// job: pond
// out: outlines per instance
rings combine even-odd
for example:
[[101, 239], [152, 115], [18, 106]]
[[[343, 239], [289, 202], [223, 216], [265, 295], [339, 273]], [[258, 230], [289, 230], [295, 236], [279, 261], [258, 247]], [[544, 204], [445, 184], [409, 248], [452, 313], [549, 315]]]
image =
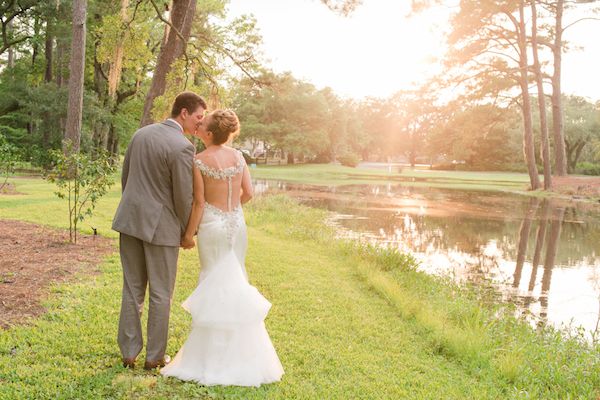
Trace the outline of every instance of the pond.
[[519, 311], [535, 324], [551, 324], [562, 329], [583, 328], [589, 337], [599, 330], [600, 302], [600, 205], [590, 203], [551, 199], [542, 199], [501, 192], [470, 191], [406, 186], [399, 184], [373, 185], [321, 186], [289, 183], [280, 181], [255, 180], [255, 189], [258, 193], [283, 191], [307, 205], [323, 208], [332, 212], [331, 222], [341, 237], [354, 238], [396, 248], [401, 251], [412, 253], [420, 263], [420, 269], [428, 273], [449, 276], [456, 280], [493, 288], [499, 300], [514, 303]]

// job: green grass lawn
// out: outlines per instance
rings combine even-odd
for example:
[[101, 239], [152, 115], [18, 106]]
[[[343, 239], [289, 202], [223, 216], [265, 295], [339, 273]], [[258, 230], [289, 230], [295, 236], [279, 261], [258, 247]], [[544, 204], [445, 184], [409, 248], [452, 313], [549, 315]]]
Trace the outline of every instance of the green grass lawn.
[[[250, 239], [247, 266], [251, 281], [273, 304], [266, 324], [286, 372], [281, 382], [256, 388], [206, 387], [167, 378], [138, 368], [132, 371], [121, 368], [116, 339], [122, 277], [117, 254], [101, 261], [101, 275], [80, 275], [73, 283], [56, 285], [44, 303], [49, 311], [27, 325], [0, 331], [0, 399], [192, 399], [507, 399], [592, 399], [600, 394], [600, 354], [598, 350], [553, 332], [537, 333], [511, 317], [491, 318], [501, 310], [482, 307], [473, 292], [415, 271], [411, 258], [395, 253], [336, 242], [322, 222], [325, 212], [304, 207], [283, 196], [259, 198], [246, 210]], [[52, 195], [53, 187], [37, 179], [16, 179], [17, 189], [26, 195], [0, 196], [0, 218], [25, 220], [65, 228], [65, 203]], [[198, 264], [195, 250], [181, 253], [172, 317], [168, 353], [174, 356], [190, 329], [190, 318], [179, 305], [197, 284]], [[81, 226], [98, 228], [101, 234], [116, 238], [109, 226], [120, 195], [115, 187], [99, 204], [94, 218]]]
[[522, 192], [526, 191], [529, 183], [528, 175], [523, 173], [491, 172], [456, 171], [443, 171], [403, 168], [399, 173], [397, 168], [390, 173], [385, 170], [364, 168], [355, 168], [330, 164], [300, 164], [285, 166], [259, 166], [251, 170], [254, 178], [262, 179], [283, 180], [293, 182], [326, 185], [382, 183], [396, 182], [408, 185], [453, 188], [459, 189], [515, 191]]

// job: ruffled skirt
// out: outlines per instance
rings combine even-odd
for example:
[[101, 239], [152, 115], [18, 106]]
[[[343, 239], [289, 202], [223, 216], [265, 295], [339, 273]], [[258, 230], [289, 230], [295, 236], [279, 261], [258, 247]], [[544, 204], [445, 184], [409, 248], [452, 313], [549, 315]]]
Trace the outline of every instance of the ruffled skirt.
[[[279, 381], [284, 371], [266, 330], [264, 321], [272, 305], [256, 289], [248, 283], [240, 258], [240, 252], [229, 246], [221, 252], [215, 252], [214, 247], [204, 250], [209, 253], [203, 254], [203, 237], [208, 233], [215, 233], [215, 227], [210, 227], [211, 222], [221, 225], [218, 221], [222, 216], [209, 214], [204, 216], [198, 238], [199, 249], [203, 267], [199, 284], [182, 305], [192, 315], [192, 329], [184, 345], [171, 362], [161, 370], [161, 374], [189, 381], [194, 381], [204, 385], [225, 385], [254, 386]], [[240, 240], [245, 240], [245, 228], [241, 238], [238, 230], [232, 235], [240, 246]], [[204, 244], [220, 245], [212, 235]], [[231, 240], [231, 232], [224, 232], [230, 237], [224, 239]]]

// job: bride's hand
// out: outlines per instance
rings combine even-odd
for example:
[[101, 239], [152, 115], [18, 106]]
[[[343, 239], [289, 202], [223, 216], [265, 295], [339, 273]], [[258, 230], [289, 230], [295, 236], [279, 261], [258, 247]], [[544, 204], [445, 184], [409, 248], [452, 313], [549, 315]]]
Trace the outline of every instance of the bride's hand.
[[189, 237], [186, 236], [182, 237], [180, 245], [183, 249], [190, 249], [194, 247], [195, 245], [195, 243], [193, 237]]

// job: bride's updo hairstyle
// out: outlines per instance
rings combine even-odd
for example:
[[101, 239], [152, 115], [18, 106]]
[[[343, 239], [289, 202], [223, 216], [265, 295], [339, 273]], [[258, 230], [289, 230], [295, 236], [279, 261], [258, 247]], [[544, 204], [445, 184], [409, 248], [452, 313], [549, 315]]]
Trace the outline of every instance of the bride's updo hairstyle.
[[232, 134], [237, 135], [240, 125], [237, 115], [231, 110], [226, 109], [226, 110], [219, 109], [212, 112], [211, 115], [211, 120], [207, 127], [208, 131], [212, 132], [213, 136], [213, 144], [218, 145], [225, 143], [229, 140]]

